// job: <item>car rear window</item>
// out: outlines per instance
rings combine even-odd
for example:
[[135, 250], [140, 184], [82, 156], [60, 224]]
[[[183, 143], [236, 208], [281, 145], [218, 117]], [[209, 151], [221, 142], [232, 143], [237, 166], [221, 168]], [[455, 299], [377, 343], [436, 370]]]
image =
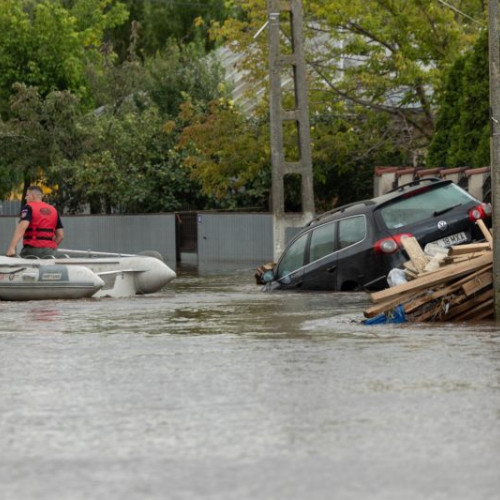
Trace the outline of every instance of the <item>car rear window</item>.
[[468, 193], [454, 184], [448, 184], [438, 188], [422, 190], [414, 194], [408, 192], [408, 197], [399, 198], [389, 205], [383, 207], [379, 211], [384, 222], [389, 229], [395, 229], [404, 227], [410, 224], [414, 224], [435, 216], [439, 215], [439, 212], [469, 203], [475, 199]]

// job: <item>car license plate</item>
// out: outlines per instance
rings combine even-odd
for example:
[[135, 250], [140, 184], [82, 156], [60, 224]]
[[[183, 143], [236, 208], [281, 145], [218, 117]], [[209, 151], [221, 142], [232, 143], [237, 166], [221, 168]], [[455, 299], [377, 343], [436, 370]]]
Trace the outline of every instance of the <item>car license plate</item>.
[[465, 232], [460, 232], [440, 239], [433, 242], [435, 244], [444, 247], [449, 247], [453, 245], [457, 245], [468, 241], [468, 238]]

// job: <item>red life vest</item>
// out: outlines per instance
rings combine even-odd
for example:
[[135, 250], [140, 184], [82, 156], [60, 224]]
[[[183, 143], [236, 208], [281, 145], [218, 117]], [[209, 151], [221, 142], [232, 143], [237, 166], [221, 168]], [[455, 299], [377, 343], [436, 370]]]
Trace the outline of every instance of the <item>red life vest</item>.
[[28, 245], [33, 247], [46, 248], [57, 248], [57, 244], [54, 240], [55, 234], [55, 229], [57, 224], [58, 216], [57, 212], [53, 206], [43, 202], [30, 202], [26, 204], [32, 208], [32, 216], [30, 224], [26, 230], [23, 239], [23, 245]]

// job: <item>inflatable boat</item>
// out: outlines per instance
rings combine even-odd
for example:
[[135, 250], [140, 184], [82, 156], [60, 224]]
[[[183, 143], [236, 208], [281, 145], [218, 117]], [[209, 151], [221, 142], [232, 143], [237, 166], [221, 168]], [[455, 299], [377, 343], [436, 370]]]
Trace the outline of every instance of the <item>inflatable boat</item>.
[[14, 301], [52, 299], [79, 299], [93, 296], [97, 292], [104, 286], [105, 281], [88, 268], [83, 266], [71, 266], [56, 264], [44, 261], [35, 261], [27, 259], [4, 257], [0, 257], [0, 300], [9, 300]]
[[149, 251], [139, 254], [126, 254], [99, 252], [88, 250], [81, 250], [59, 249], [58, 253], [59, 257], [47, 262], [71, 266], [84, 266], [88, 268], [104, 281], [103, 287], [95, 293], [93, 297], [126, 297], [138, 294], [148, 294], [157, 292], [176, 277], [176, 273], [164, 262], [160, 254], [154, 251]]
[[147, 254], [116, 254], [100, 252], [59, 249], [58, 257], [49, 259], [35, 259], [0, 257], [0, 300], [75, 299], [89, 297], [130, 297], [139, 294], [149, 294], [159, 291], [168, 283], [176, 278], [176, 274], [155, 251]]

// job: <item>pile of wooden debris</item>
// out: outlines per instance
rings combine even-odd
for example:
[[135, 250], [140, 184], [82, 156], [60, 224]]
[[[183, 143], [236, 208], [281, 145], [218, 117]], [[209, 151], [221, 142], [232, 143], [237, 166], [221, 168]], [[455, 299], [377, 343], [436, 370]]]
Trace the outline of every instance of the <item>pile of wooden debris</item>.
[[492, 236], [482, 221], [477, 221], [486, 240], [482, 243], [476, 243], [453, 246], [448, 249], [431, 248], [425, 252], [414, 238], [404, 238], [402, 243], [410, 258], [404, 267], [404, 281], [385, 290], [369, 294], [373, 304], [364, 311], [365, 318], [373, 318], [385, 314], [389, 319], [396, 307], [400, 315], [404, 311], [404, 318], [408, 321], [422, 322], [429, 321], [452, 321], [492, 319], [494, 315], [493, 307]]

